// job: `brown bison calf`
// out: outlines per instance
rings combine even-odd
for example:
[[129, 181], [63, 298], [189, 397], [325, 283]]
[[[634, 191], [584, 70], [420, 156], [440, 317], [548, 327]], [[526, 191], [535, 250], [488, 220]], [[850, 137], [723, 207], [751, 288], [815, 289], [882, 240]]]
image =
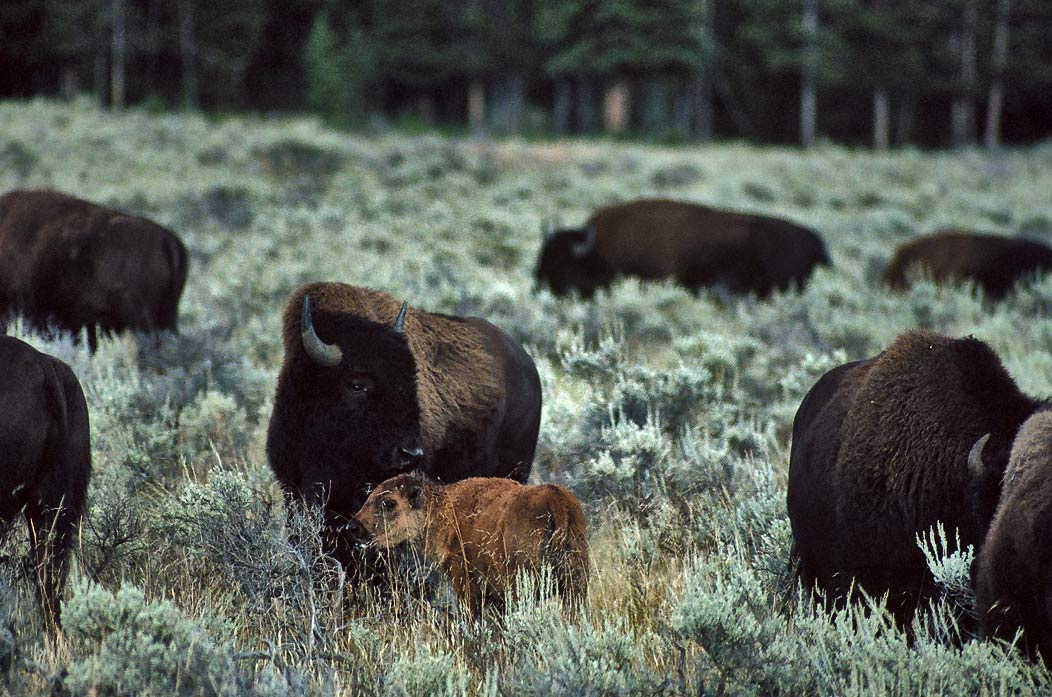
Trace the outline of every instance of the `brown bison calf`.
[[1031, 656], [1039, 652], [1047, 663], [1052, 664], [1052, 413], [1046, 406], [1028, 419], [1020, 429], [1013, 444], [997, 512], [976, 561], [975, 588], [981, 634], [1011, 641], [1018, 630], [1023, 629], [1022, 646]]
[[586, 598], [588, 579], [588, 548], [585, 519], [579, 501], [565, 488], [551, 484], [528, 486], [503, 478], [470, 478], [445, 486], [416, 474], [404, 474], [387, 480], [374, 489], [355, 518], [374, 546], [390, 548], [406, 542], [421, 549], [426, 557], [446, 572], [468, 613], [476, 616], [488, 605], [501, 610], [506, 592], [512, 591], [519, 571], [537, 575], [545, 564], [552, 567], [555, 588], [564, 603], [573, 608]]
[[901, 245], [890, 260], [883, 277], [885, 283], [895, 289], [907, 289], [911, 284], [911, 274], [918, 268], [938, 283], [944, 283], [971, 279], [991, 297], [999, 300], [1009, 293], [1016, 283], [1029, 275], [1052, 270], [1052, 249], [1038, 242], [995, 235], [952, 230], [946, 230], [924, 236]]

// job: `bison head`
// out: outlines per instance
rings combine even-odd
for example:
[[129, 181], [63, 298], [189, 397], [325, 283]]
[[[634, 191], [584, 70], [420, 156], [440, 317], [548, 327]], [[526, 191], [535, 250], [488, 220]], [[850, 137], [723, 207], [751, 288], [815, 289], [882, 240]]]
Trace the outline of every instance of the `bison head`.
[[538, 283], [548, 286], [554, 294], [564, 295], [576, 288], [583, 297], [590, 297], [597, 288], [604, 286], [612, 280], [613, 274], [609, 266], [599, 255], [596, 250], [596, 231], [594, 225], [585, 229], [568, 229], [546, 234], [540, 253], [535, 275]]
[[289, 374], [290, 408], [296, 409], [303, 439], [299, 488], [305, 497], [349, 518], [364, 501], [367, 486], [422, 465], [424, 455], [421, 445], [420, 411], [416, 390], [416, 364], [404, 333], [405, 303], [393, 325], [377, 323], [352, 313], [326, 312], [312, 318], [309, 296], [305, 296], [301, 320], [302, 352], [296, 358], [296, 369]]
[[371, 492], [362, 508], [354, 517], [358, 534], [376, 547], [391, 548], [406, 542], [413, 543], [423, 539], [427, 531], [429, 514], [427, 502], [435, 495], [436, 488], [434, 484], [416, 474], [405, 474], [388, 480], [380, 484]]

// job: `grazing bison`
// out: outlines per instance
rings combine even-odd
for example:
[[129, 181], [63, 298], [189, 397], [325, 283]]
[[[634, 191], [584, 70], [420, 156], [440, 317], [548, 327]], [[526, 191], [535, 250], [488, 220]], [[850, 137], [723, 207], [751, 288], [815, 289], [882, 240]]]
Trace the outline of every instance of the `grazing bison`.
[[499, 476], [525, 481], [532, 465], [540, 421], [541, 393], [536, 366], [520, 345], [503, 331], [482, 319], [434, 314], [408, 308], [386, 293], [339, 283], [311, 283], [292, 293], [284, 314], [284, 357], [267, 438], [267, 457], [279, 483], [293, 499], [324, 505], [329, 551], [347, 567], [355, 567], [353, 538], [339, 532], [365, 502], [368, 488], [402, 472], [418, 469], [447, 483], [473, 476]]
[[[853, 581], [873, 596], [889, 592], [889, 608], [905, 623], [920, 600], [931, 591], [932, 578], [915, 538], [941, 520], [950, 536], [956, 528], [962, 544], [978, 548], [992, 519], [1011, 445], [1019, 426], [1037, 409], [1038, 402], [1021, 393], [989, 346], [975, 338], [951, 339], [927, 330], [904, 332], [880, 355], [834, 368], [819, 379], [802, 401], [794, 421], [787, 496], [787, 506], [799, 560], [799, 574], [807, 587], [817, 583], [832, 600], [844, 597]], [[985, 465], [979, 473], [968, 469], [969, 453], [987, 433]]]
[[1017, 281], [1040, 272], [1052, 270], [1052, 249], [1036, 241], [950, 230], [937, 232], [905, 243], [896, 250], [884, 273], [884, 282], [892, 288], [903, 290], [909, 287], [913, 272], [921, 271], [938, 283], [971, 279], [992, 298], [1000, 299], [1010, 292]]
[[0, 520], [6, 532], [19, 512], [23, 513], [28, 527], [31, 555], [39, 597], [46, 618], [57, 624], [70, 551], [84, 507], [91, 467], [88, 412], [80, 384], [68, 365], [12, 337], [0, 337], [0, 422], [0, 450], [3, 454], [3, 465], [0, 469]]
[[445, 571], [468, 614], [477, 616], [486, 606], [502, 610], [505, 594], [513, 590], [518, 572], [538, 574], [544, 564], [551, 567], [556, 592], [567, 606], [575, 607], [586, 598], [588, 581], [588, 547], [585, 518], [579, 501], [565, 488], [551, 484], [528, 486], [503, 478], [470, 478], [444, 486], [413, 473], [390, 478], [373, 490], [355, 519], [373, 546], [388, 549], [406, 542], [421, 549], [425, 557]]
[[54, 191], [15, 190], [0, 197], [0, 316], [22, 315], [39, 330], [53, 327], [79, 335], [80, 329], [87, 329], [90, 349], [96, 351], [98, 330], [106, 334], [128, 330], [176, 330], [177, 305], [187, 276], [187, 252], [175, 233], [145, 218], [132, 216]]
[[703, 205], [665, 200], [640, 200], [601, 208], [593, 214], [582, 229], [564, 230], [546, 236], [536, 271], [537, 280], [561, 296], [575, 289], [588, 298], [599, 288], [609, 285], [617, 276], [636, 276], [643, 279], [672, 279], [693, 291], [708, 286], [722, 287], [733, 293], [754, 293], [763, 298], [773, 291], [804, 284], [817, 264], [830, 264], [823, 242], [813, 231], [784, 220], [751, 214], [718, 210]]
[[977, 559], [975, 579], [976, 601], [982, 635], [1011, 641], [1018, 630], [1023, 629], [1022, 646], [1032, 656], [1039, 653], [1047, 663], [1052, 663], [1052, 414], [1047, 405], [1023, 424], [1014, 442], [997, 511]]

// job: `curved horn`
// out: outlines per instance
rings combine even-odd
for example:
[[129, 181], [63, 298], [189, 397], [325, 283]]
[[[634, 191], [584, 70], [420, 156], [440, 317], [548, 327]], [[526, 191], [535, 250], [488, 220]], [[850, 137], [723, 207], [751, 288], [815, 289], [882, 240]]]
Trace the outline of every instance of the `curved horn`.
[[408, 304], [408, 300], [404, 300], [401, 306], [399, 313], [392, 326], [395, 331], [399, 333], [404, 333], [404, 324], [406, 317]]
[[584, 241], [573, 246], [572, 251], [575, 256], [579, 257], [583, 257], [591, 253], [594, 248], [596, 240], [596, 226], [594, 222], [589, 225], [586, 232], [586, 236]]
[[976, 441], [973, 445], [968, 455], [967, 462], [970, 474], [975, 477], [981, 477], [985, 472], [985, 466], [982, 459], [982, 454], [984, 447], [992, 434], [987, 433]]
[[301, 335], [304, 348], [309, 357], [317, 363], [326, 367], [335, 367], [341, 362], [342, 353], [339, 347], [333, 344], [326, 344], [317, 335], [312, 324], [309, 295], [305, 295], [301, 319]]

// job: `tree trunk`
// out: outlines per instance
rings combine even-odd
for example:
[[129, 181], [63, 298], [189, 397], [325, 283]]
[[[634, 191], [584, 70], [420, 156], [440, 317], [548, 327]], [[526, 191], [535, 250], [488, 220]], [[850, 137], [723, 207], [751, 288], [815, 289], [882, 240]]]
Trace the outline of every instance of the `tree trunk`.
[[800, 134], [801, 144], [806, 147], [813, 145], [816, 134], [817, 112], [816, 77], [818, 58], [817, 54], [818, 14], [817, 0], [803, 0], [802, 30], [805, 44], [802, 68], [800, 119]]
[[79, 83], [76, 71], [72, 66], [67, 65], [62, 68], [61, 74], [60, 91], [62, 99], [66, 101], [73, 101], [79, 91]]
[[93, 88], [95, 96], [96, 104], [99, 109], [105, 109], [107, 97], [107, 86], [106, 82], [107, 64], [106, 55], [107, 55], [105, 38], [100, 36], [96, 46], [93, 69]]
[[977, 0], [967, 0], [964, 7], [964, 13], [960, 44], [960, 82], [959, 91], [952, 104], [952, 132], [953, 144], [959, 146], [974, 141], [975, 101], [974, 95], [976, 75], [976, 35], [978, 19]]
[[668, 81], [664, 78], [654, 77], [644, 83], [645, 95], [645, 102], [643, 110], [643, 130], [648, 137], [660, 137], [666, 135], [670, 128], [669, 108], [670, 94]]
[[198, 91], [196, 71], [196, 51], [192, 0], [179, 0], [178, 5], [179, 35], [179, 43], [184, 107], [188, 110], [196, 110], [198, 103]]
[[884, 88], [876, 88], [873, 93], [873, 143], [876, 150], [886, 150], [890, 143], [890, 102], [888, 91]]
[[521, 132], [524, 114], [525, 92], [525, 79], [520, 75], [513, 74], [500, 79], [499, 101], [492, 110], [496, 125], [501, 132], [514, 134]]
[[710, 141], [713, 137], [713, 85], [707, 70], [700, 70], [690, 80], [682, 94], [676, 99], [675, 116], [676, 131], [691, 139], [705, 142]]
[[895, 136], [895, 143], [898, 145], [903, 145], [908, 143], [912, 140], [916, 105], [915, 96], [912, 94], [905, 94], [900, 97], [896, 111]]
[[555, 95], [552, 118], [553, 129], [556, 135], [564, 135], [568, 133], [570, 125], [570, 118], [572, 106], [572, 85], [568, 78], [558, 78], [555, 83]]
[[986, 147], [990, 149], [998, 148], [1000, 141], [1000, 129], [1004, 95], [1003, 76], [1007, 60], [1009, 29], [1010, 0], [998, 0], [997, 5], [993, 45], [991, 59], [992, 78], [988, 96], [984, 140]]
[[112, 0], [111, 8], [112, 14], [111, 21], [112, 31], [110, 91], [111, 97], [111, 107], [114, 111], [121, 112], [125, 106], [125, 75], [126, 55], [125, 10], [124, 0]]
[[579, 76], [577, 90], [577, 128], [579, 133], [586, 134], [594, 131], [595, 121], [595, 97], [594, 84], [589, 76]]
[[469, 127], [471, 135], [476, 136], [481, 135], [485, 129], [486, 108], [485, 107], [485, 87], [481, 80], [474, 78], [468, 84], [467, 106]]
[[604, 96], [604, 129], [607, 134], [616, 135], [623, 133], [628, 123], [630, 100], [630, 92], [628, 82], [618, 77], [608, 88]]

